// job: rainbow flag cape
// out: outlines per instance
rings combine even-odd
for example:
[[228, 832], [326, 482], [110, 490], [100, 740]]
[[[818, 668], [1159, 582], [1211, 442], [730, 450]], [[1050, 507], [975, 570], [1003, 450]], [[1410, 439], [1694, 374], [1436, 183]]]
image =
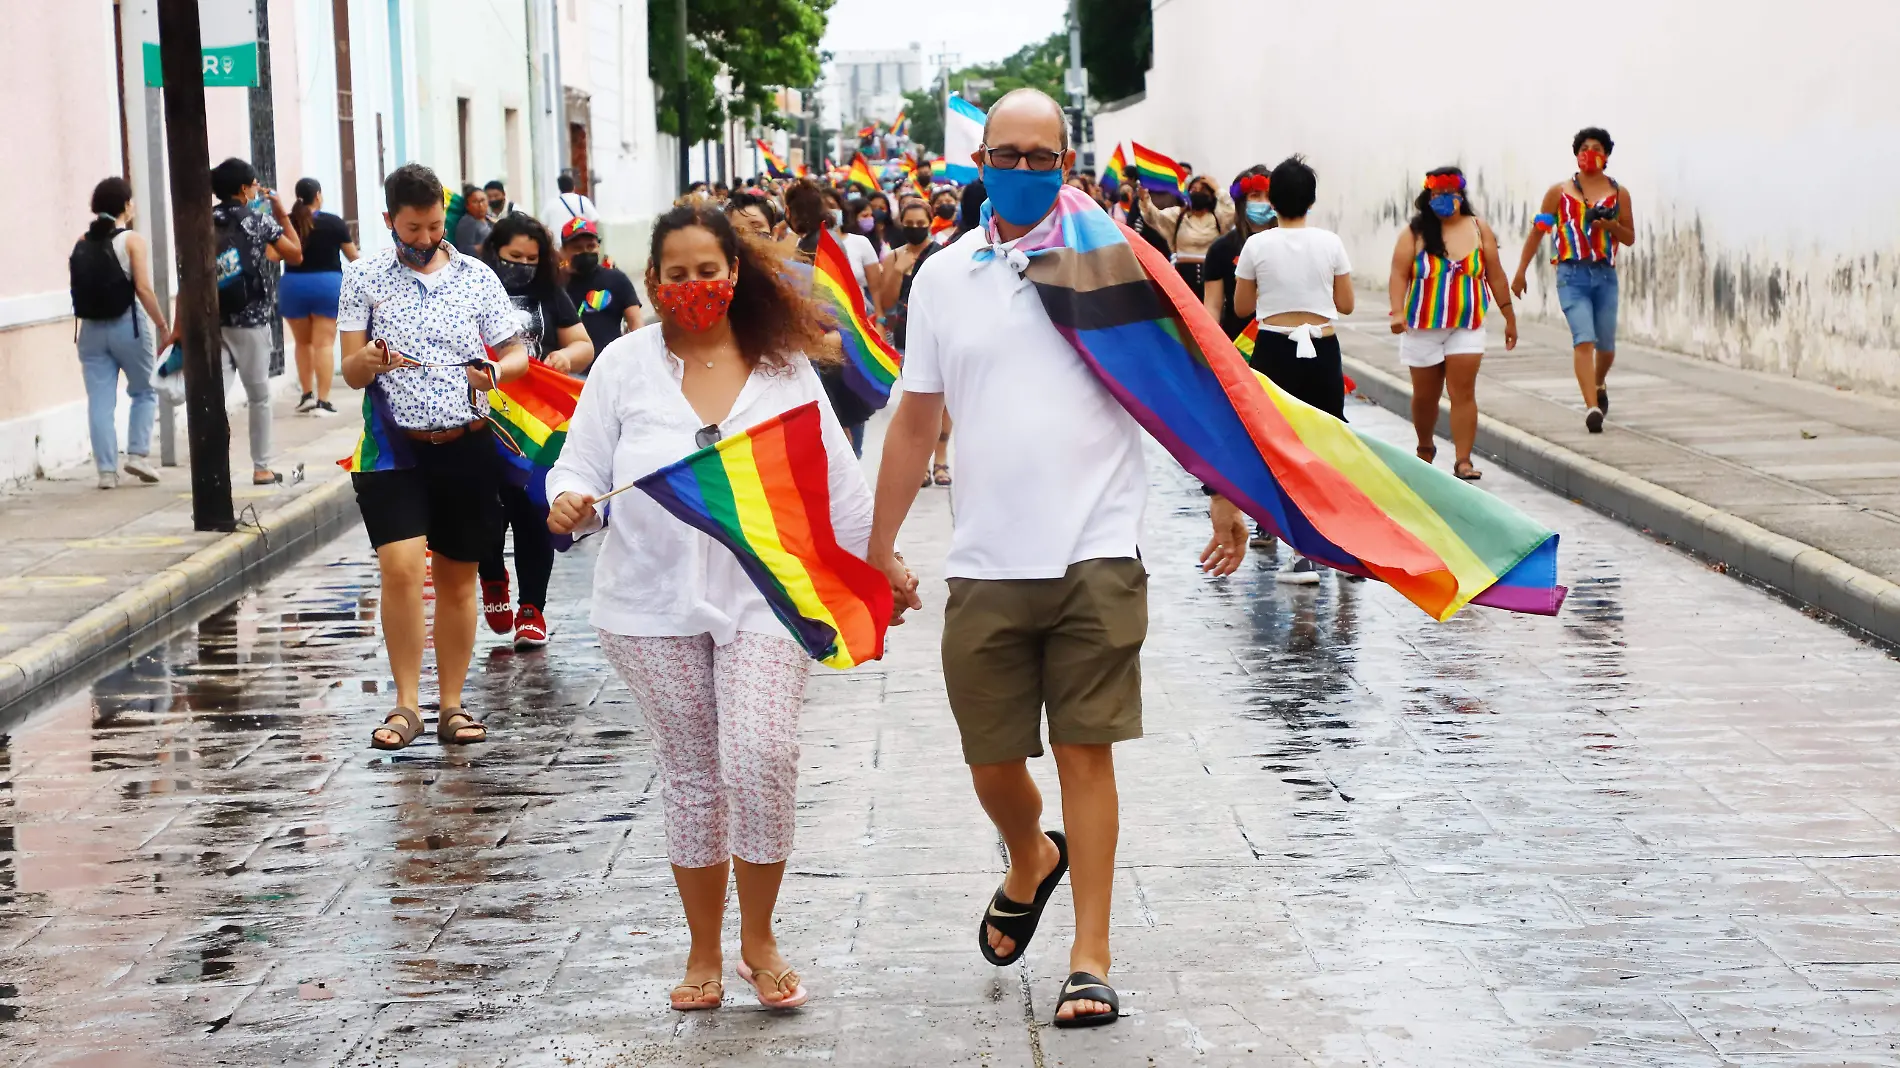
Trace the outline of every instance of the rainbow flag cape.
[[1138, 143], [1131, 142], [1134, 172], [1141, 185], [1153, 192], [1180, 193], [1182, 182], [1186, 176], [1178, 164], [1170, 158], [1146, 148]]
[[338, 466], [349, 472], [373, 472], [403, 469], [412, 466], [414, 462], [409, 440], [395, 430], [396, 426], [379, 379], [373, 379], [363, 393], [362, 411], [364, 426], [358, 442], [350, 455], [337, 461]]
[[575, 411], [583, 381], [554, 369], [537, 360], [530, 362], [527, 375], [504, 383], [488, 393], [491, 410], [488, 419], [496, 434], [498, 449], [504, 461], [505, 474], [515, 485], [525, 487], [536, 504], [546, 509], [545, 480], [566, 439], [569, 421]]
[[863, 295], [840, 244], [827, 228], [821, 228], [813, 263], [813, 295], [830, 308], [838, 328], [846, 358], [843, 370], [843, 380], [853, 393], [874, 409], [881, 409], [888, 401], [891, 390], [900, 373], [902, 357], [869, 321]]
[[867, 162], [862, 153], [857, 153], [853, 159], [846, 176], [846, 183], [862, 186], [867, 192], [877, 192], [880, 187]]
[[841, 670], [880, 658], [893, 602], [891, 585], [882, 573], [838, 544], [831, 522], [828, 456], [823, 442], [821, 418], [815, 400], [790, 410], [636, 480], [635, 484], [673, 515], [729, 548], [778, 617], [812, 658]]
[[761, 139], [755, 139], [755, 144], [770, 177], [775, 178], [784, 178], [790, 176], [791, 170], [769, 145]]
[[1127, 174], [1127, 167], [1121, 146], [1118, 142], [1111, 156], [1102, 171], [1099, 184], [1109, 199], [1114, 199]]
[[1447, 620], [1468, 602], [1549, 616], [1557, 612], [1567, 591], [1555, 581], [1558, 536], [1486, 492], [1304, 404], [1253, 372], [1162, 254], [1108, 217], [1087, 195], [1066, 185], [1058, 195], [1057, 224], [1045, 237], [1027, 238], [1016, 247], [1031, 257], [1023, 275], [1034, 284], [1053, 322], [1119, 403], [1187, 469], [1303, 555], [1339, 570], [1383, 580], [1437, 620]]

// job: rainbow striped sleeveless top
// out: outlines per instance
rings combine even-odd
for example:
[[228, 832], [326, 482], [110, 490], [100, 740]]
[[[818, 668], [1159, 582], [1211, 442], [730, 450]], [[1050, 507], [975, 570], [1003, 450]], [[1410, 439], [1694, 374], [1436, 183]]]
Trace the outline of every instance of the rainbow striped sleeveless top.
[[1406, 325], [1412, 329], [1429, 330], [1452, 328], [1474, 330], [1482, 326], [1485, 313], [1485, 274], [1480, 247], [1474, 247], [1468, 255], [1458, 260], [1433, 255], [1422, 250], [1418, 254], [1407, 300]]
[[[1555, 225], [1552, 229], [1553, 263], [1570, 261], [1614, 263], [1616, 246], [1606, 227], [1587, 228], [1584, 224], [1583, 214], [1589, 205], [1565, 189], [1562, 195]], [[1617, 194], [1614, 188], [1606, 203], [1615, 201]]]

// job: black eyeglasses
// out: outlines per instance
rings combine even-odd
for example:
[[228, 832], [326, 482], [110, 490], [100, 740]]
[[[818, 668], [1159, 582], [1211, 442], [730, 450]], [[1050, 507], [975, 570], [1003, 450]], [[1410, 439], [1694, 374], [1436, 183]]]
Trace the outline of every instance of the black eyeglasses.
[[695, 435], [695, 441], [696, 447], [702, 449], [712, 446], [722, 439], [722, 432], [717, 424], [709, 424], [699, 429]]
[[1027, 160], [1029, 170], [1045, 172], [1056, 169], [1060, 163], [1063, 153], [1046, 149], [1037, 149], [1026, 152], [1011, 147], [991, 148], [986, 146], [983, 150], [990, 166], [1004, 170], [1015, 169], [1018, 163]]

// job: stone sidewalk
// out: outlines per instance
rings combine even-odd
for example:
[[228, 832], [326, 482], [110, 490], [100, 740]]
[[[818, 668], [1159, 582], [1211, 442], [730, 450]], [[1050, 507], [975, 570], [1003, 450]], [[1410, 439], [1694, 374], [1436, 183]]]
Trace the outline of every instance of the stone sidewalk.
[[343, 519], [355, 519], [345, 474], [334, 462], [352, 449], [360, 428], [360, 394], [347, 388], [338, 377], [333, 400], [340, 413], [331, 419], [295, 414], [295, 392], [274, 404], [274, 465], [287, 480], [276, 487], [251, 487], [247, 417], [241, 405], [230, 413], [233, 495], [241, 526], [238, 535], [193, 530], [188, 444], [180, 411], [178, 437], [180, 466], [161, 468], [161, 483], [148, 485], [126, 475], [117, 490], [100, 491], [90, 461], [0, 496], [0, 587], [11, 607], [0, 629], [0, 728], [17, 708], [86, 662], [105, 656], [125, 657], [161, 638], [166, 625], [191, 621], [180, 609], [209, 611], [264, 575], [270, 562], [286, 563], [337, 532]]
[[[1536, 456], [1520, 461], [1516, 449], [1480, 440], [1481, 447], [1574, 495], [1809, 603], [1817, 604], [1890, 641], [1900, 640], [1900, 541], [1900, 401], [1734, 368], [1624, 342], [1609, 380], [1611, 407], [1604, 434], [1588, 434], [1572, 371], [1568, 331], [1560, 324], [1526, 322], [1516, 351], [1503, 351], [1501, 325], [1494, 319], [1479, 386], [1479, 409], [1487, 419], [1557, 448], [1530, 447]], [[1363, 392], [1403, 414], [1410, 383], [1396, 356], [1397, 339], [1383, 328], [1383, 296], [1368, 293], [1340, 339], [1349, 361], [1399, 380], [1396, 389], [1362, 381]], [[1863, 598], [1870, 613], [1856, 619], [1856, 589], [1828, 589], [1827, 577], [1793, 573], [1790, 558], [1811, 545], [1875, 578], [1857, 581], [1886, 595]], [[1580, 463], [1550, 457], [1564, 451], [1703, 506], [1699, 512], [1689, 505], [1659, 506], [1652, 491], [1626, 492], [1598, 477], [1562, 484]], [[1728, 516], [1780, 538], [1755, 537]], [[1835, 568], [1844, 588], [1856, 580], [1843, 569]]]
[[[1204, 497], [1156, 452], [1143, 548], [1153, 579], [1144, 683], [1147, 737], [1118, 749], [1123, 815], [1113, 973], [1129, 1016], [1089, 1033], [1048, 1028], [1073, 918], [1065, 885], [1023, 963], [998, 971], [972, 945], [1002, 859], [959, 762], [936, 654], [950, 494], [930, 490], [903, 535], [929, 607], [892, 635], [888, 660], [812, 679], [803, 726], [798, 840], [781, 901], [780, 939], [814, 996], [795, 1014], [766, 1013], [734, 978], [721, 1011], [677, 1015], [664, 1002], [684, 963], [684, 929], [667, 870], [654, 769], [642, 718], [585, 627], [591, 564], [584, 554], [557, 562], [549, 649], [518, 656], [484, 633], [470, 700], [496, 728], [489, 745], [454, 755], [427, 741], [393, 758], [365, 744], [390, 699], [376, 631], [376, 571], [360, 532], [346, 534], [280, 579], [38, 715], [0, 742], [0, 1067], [228, 1065], [576, 1068], [812, 1062], [870, 1066], [1324, 1066], [1542, 1068], [1900, 1066], [1900, 737], [1900, 662], [1601, 514], [1495, 470], [1483, 485], [1562, 533], [1561, 572], [1574, 591], [1561, 618], [1472, 610], [1438, 625], [1378, 583], [1280, 586], [1268, 551], [1226, 581], [1200, 577], [1192, 563], [1207, 534]], [[1399, 418], [1355, 403], [1354, 423], [1397, 442], [1410, 433]], [[1054, 769], [1040, 760], [1052, 826], [1060, 817]]]

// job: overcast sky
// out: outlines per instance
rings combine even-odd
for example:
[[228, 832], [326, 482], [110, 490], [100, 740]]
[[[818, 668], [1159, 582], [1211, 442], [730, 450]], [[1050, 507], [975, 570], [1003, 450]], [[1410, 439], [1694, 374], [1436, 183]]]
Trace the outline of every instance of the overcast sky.
[[892, 0], [838, 0], [830, 10], [828, 28], [821, 46], [830, 51], [881, 49], [905, 49], [913, 41], [920, 44], [925, 57], [927, 78], [936, 72], [931, 57], [946, 51], [958, 55], [956, 67], [998, 60], [1065, 27], [1066, 0], [957, 0], [953, 3], [896, 2]]

